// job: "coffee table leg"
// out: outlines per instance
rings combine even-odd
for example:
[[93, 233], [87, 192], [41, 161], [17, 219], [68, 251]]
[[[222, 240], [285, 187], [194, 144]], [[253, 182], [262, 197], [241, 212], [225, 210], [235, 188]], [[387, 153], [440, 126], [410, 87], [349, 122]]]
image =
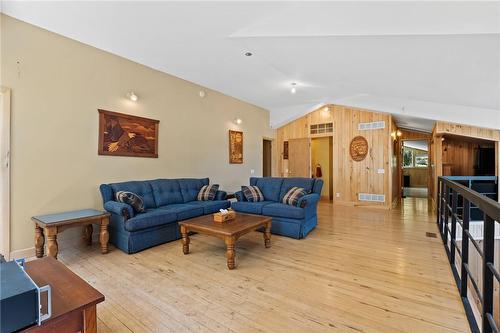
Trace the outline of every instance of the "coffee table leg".
[[90, 224], [83, 227], [83, 237], [85, 244], [89, 246], [92, 245], [92, 240], [93, 228], [92, 224]]
[[185, 226], [181, 226], [180, 229], [181, 231], [183, 248], [183, 252], [185, 255], [189, 254], [189, 245], [190, 241], [187, 230]]
[[106, 217], [101, 220], [100, 229], [100, 237], [101, 253], [104, 254], [108, 253], [109, 249], [108, 247], [109, 237], [108, 227], [109, 223], [109, 219], [110, 218]]
[[270, 222], [266, 224], [265, 230], [263, 235], [264, 237], [265, 247], [267, 248], [271, 247], [271, 224]]
[[57, 227], [50, 227], [44, 229], [45, 234], [47, 238], [47, 255], [50, 256], [55, 257], [53, 258], [57, 259], [58, 250], [57, 235]]
[[44, 253], [44, 243], [45, 241], [43, 233], [43, 229], [36, 224], [35, 225], [35, 241], [36, 257], [39, 258], [43, 257]]
[[227, 267], [231, 270], [235, 268], [235, 239], [232, 237], [226, 237], [225, 239], [225, 243], [227, 248], [226, 252], [227, 262]]

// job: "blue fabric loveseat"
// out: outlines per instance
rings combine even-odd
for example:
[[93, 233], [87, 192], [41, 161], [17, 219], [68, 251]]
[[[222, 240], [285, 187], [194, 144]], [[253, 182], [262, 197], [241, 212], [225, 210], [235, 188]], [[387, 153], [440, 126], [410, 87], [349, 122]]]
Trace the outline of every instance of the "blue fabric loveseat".
[[[259, 187], [264, 197], [264, 201], [258, 202], [248, 202], [241, 191], [235, 193], [235, 196], [238, 201], [232, 203], [232, 208], [238, 212], [263, 215], [272, 217], [272, 233], [299, 239], [305, 238], [309, 232], [313, 230], [317, 224], [317, 204], [320, 199], [320, 195], [323, 184], [322, 179], [304, 178], [288, 178], [266, 177], [262, 178], [252, 177], [250, 180], [250, 185]], [[304, 188], [308, 194], [302, 197], [299, 201], [297, 206], [293, 206], [282, 203], [283, 198], [287, 192], [294, 186]]]
[[[105, 210], [111, 213], [109, 229], [110, 242], [127, 253], [134, 253], [150, 247], [181, 238], [178, 221], [213, 213], [230, 206], [230, 202], [226, 200], [226, 192], [218, 190], [214, 201], [197, 201], [197, 196], [202, 186], [210, 183], [208, 178], [202, 179], [161, 179], [142, 181], [132, 181], [109, 184], [102, 184], [100, 188]], [[144, 213], [135, 214], [133, 209], [130, 205], [115, 201], [115, 194], [119, 191], [128, 191], [136, 193], [142, 197], [146, 209]]]

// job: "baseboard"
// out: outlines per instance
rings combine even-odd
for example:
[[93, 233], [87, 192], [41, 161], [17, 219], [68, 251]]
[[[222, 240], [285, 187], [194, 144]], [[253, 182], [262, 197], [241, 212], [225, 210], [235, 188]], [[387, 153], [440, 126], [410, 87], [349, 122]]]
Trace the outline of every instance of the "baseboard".
[[26, 258], [26, 259], [35, 257], [35, 248], [33, 247], [29, 247], [31, 248], [27, 248], [19, 250], [12, 251], [10, 254], [9, 259], [10, 260], [22, 258]]
[[367, 203], [368, 204], [355, 202], [337, 201], [333, 201], [333, 204], [336, 205], [340, 206], [357, 207], [375, 209], [385, 210], [389, 210], [391, 209], [391, 205], [375, 205]]

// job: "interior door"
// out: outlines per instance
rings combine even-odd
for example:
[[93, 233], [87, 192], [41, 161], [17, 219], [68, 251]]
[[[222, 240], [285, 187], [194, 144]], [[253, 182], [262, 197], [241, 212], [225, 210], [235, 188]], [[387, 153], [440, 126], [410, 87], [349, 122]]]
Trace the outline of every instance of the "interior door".
[[0, 87], [0, 179], [0, 247], [0, 251], [8, 261], [10, 253], [9, 236], [10, 238], [10, 155], [10, 90], [5, 88]]
[[290, 139], [288, 145], [289, 145], [288, 174], [289, 177], [304, 177], [311, 178], [311, 172], [310, 168], [311, 162], [311, 146], [309, 137], [302, 139]]

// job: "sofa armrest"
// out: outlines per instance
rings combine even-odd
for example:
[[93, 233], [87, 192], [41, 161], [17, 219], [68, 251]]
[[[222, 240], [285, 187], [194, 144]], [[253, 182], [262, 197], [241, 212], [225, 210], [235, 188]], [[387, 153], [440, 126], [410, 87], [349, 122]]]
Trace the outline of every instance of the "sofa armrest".
[[104, 207], [108, 212], [118, 214], [116, 215], [123, 216], [125, 220], [134, 217], [134, 212], [132, 206], [129, 205], [125, 203], [122, 203], [114, 201], [107, 201], [104, 205]]
[[244, 195], [242, 191], [238, 191], [234, 193], [235, 197], [237, 200], [238, 201], [247, 201], [245, 196]]
[[227, 198], [227, 192], [219, 190], [216, 193], [216, 195], [214, 200], [226, 200]]
[[316, 193], [310, 193], [312, 194], [308, 194], [300, 198], [297, 203], [297, 206], [303, 208], [314, 206], [318, 203], [320, 199], [320, 195], [319, 195]]

